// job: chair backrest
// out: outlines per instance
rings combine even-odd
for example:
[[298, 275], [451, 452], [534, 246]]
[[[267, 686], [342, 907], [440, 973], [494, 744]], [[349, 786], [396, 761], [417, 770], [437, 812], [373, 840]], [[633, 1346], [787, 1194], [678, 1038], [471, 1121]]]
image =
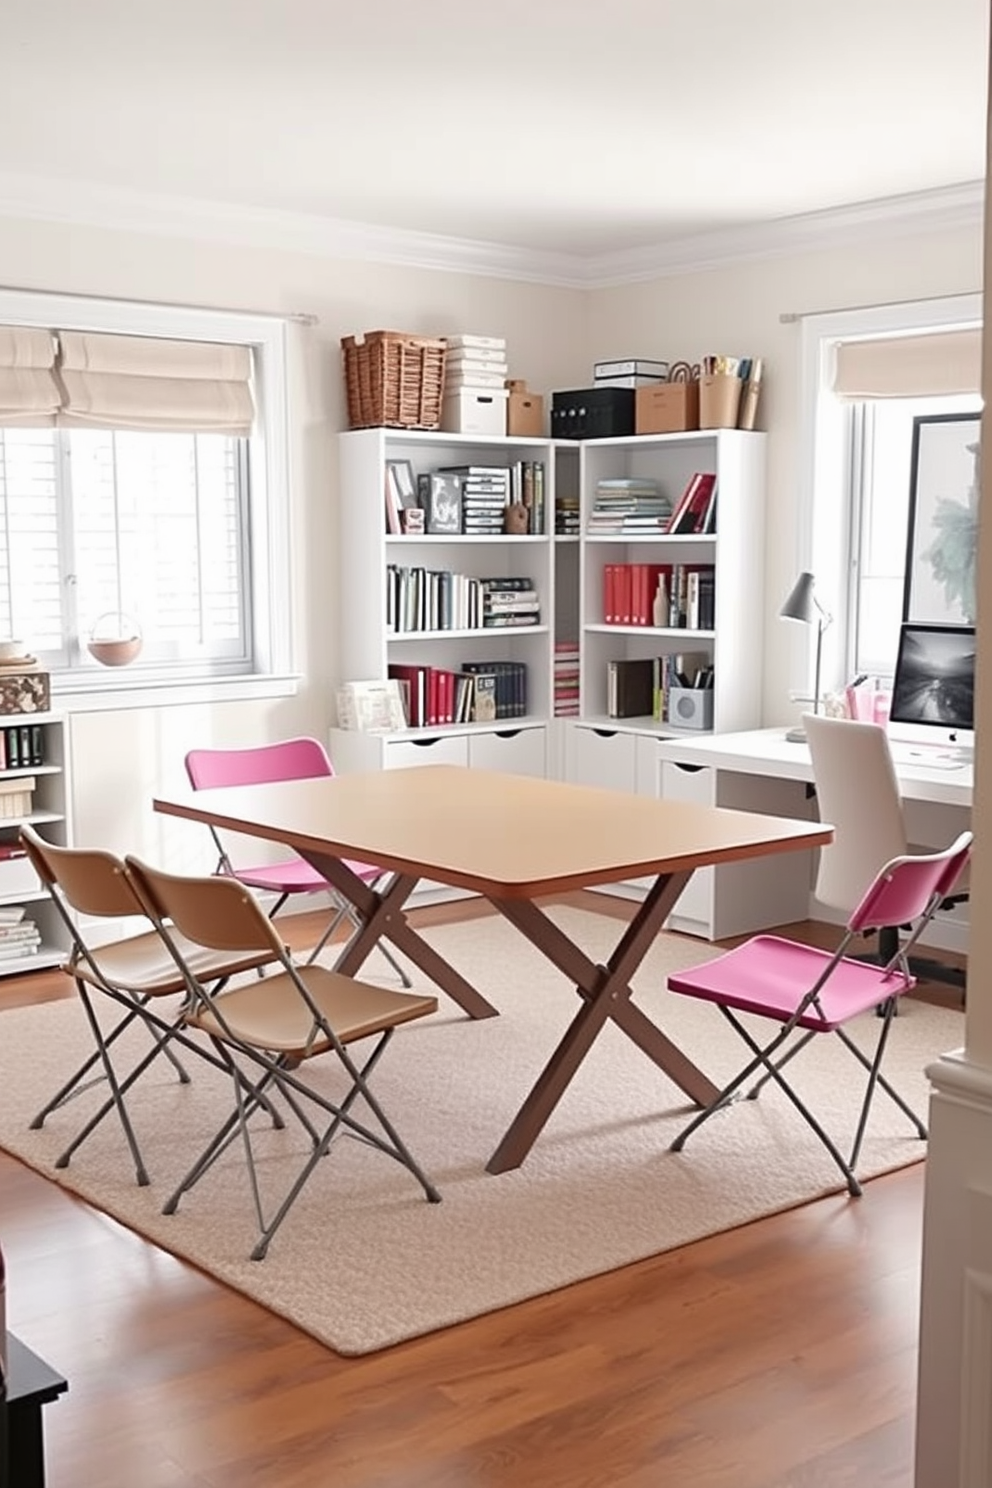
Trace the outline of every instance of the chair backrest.
[[334, 773], [330, 757], [322, 744], [312, 737], [297, 737], [265, 745], [234, 748], [206, 748], [189, 750], [185, 758], [185, 766], [190, 783], [195, 790], [209, 788], [263, 783], [326, 776]]
[[[193, 790], [267, 783], [332, 775], [334, 771], [328, 752], [316, 738], [302, 736], [263, 745], [232, 748], [202, 748], [190, 750], [185, 757], [185, 768]], [[235, 875], [239, 867], [262, 860], [268, 863], [298, 861], [298, 857], [243, 833], [220, 830], [210, 824], [209, 829], [219, 855], [218, 872]]]
[[961, 874], [968, 861], [974, 836], [970, 831], [961, 834], [945, 850], [927, 854], [910, 854], [899, 857], [884, 865], [849, 918], [848, 928], [855, 933], [890, 926], [912, 925], [911, 939], [902, 949], [903, 956]]
[[897, 777], [884, 729], [875, 724], [807, 714], [803, 721], [812, 762], [820, 819], [834, 828], [834, 842], [821, 849], [815, 889], [817, 899], [848, 914], [858, 905], [882, 866], [907, 853], [908, 845]]
[[123, 859], [106, 850], [59, 847], [44, 840], [26, 823], [20, 829], [20, 839], [33, 866], [58, 903], [58, 891], [67, 905], [78, 914], [96, 917], [144, 917], [144, 910], [128, 877]]
[[161, 928], [170, 923], [192, 943], [218, 951], [263, 951], [274, 954], [276, 960], [285, 960], [285, 945], [250, 891], [232, 878], [175, 875], [153, 867], [130, 855], [125, 859], [127, 872], [133, 882], [133, 889], [154, 922]]

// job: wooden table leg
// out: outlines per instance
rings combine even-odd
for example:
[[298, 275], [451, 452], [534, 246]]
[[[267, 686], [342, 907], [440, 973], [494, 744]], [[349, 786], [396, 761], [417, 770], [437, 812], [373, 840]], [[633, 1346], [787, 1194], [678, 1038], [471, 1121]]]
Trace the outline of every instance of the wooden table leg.
[[596, 965], [534, 902], [525, 900], [493, 900], [496, 907], [557, 967], [574, 981], [582, 1004], [486, 1166], [490, 1173], [499, 1173], [520, 1166], [604, 1024], [611, 1019], [697, 1104], [706, 1105], [718, 1095], [718, 1089], [688, 1058], [632, 1001], [629, 983], [672, 908], [690, 874], [660, 875], [635, 913], [605, 966]]
[[370, 888], [342, 861], [315, 851], [300, 853], [354, 906], [361, 922], [335, 963], [335, 969], [348, 976], [355, 976], [381, 939], [387, 939], [416, 965], [420, 971], [453, 999], [473, 1019], [497, 1016], [499, 1011], [409, 925], [402, 908], [419, 881], [418, 877], [396, 873], [381, 892]]

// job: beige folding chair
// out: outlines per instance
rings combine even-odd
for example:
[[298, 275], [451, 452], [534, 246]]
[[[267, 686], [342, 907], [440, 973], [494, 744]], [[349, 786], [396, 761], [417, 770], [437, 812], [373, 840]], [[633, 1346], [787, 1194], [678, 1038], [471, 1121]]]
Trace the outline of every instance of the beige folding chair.
[[[30, 1129], [40, 1129], [50, 1114], [105, 1080], [111, 1093], [56, 1160], [56, 1168], [66, 1168], [72, 1156], [111, 1110], [116, 1110], [134, 1162], [137, 1182], [142, 1186], [150, 1182], [125, 1100], [127, 1092], [160, 1054], [167, 1057], [183, 1084], [191, 1078], [172, 1048], [174, 1044], [226, 1070], [208, 1043], [190, 1038], [185, 1031], [188, 998], [185, 979], [157, 928], [96, 947], [80, 927], [80, 916], [113, 919], [141, 917], [147, 924], [147, 914], [122, 860], [108, 851], [59, 847], [44, 840], [28, 824], [20, 828], [20, 838], [67, 929], [71, 948], [62, 969], [72, 978], [84, 1007], [95, 1044], [94, 1051], [31, 1120]], [[222, 952], [205, 951], [176, 937], [201, 977], [219, 987], [237, 973], [263, 968], [275, 959], [267, 949], [231, 947]], [[150, 1033], [152, 1047], [122, 1079], [114, 1063], [113, 1049], [127, 1029], [139, 1020]], [[124, 1011], [110, 1029], [103, 1028], [91, 993], [102, 993]], [[283, 1126], [282, 1118], [261, 1098], [275, 1125]]]
[[[240, 1132], [243, 1144], [260, 1237], [250, 1256], [262, 1260], [275, 1233], [312, 1172], [338, 1134], [353, 1134], [398, 1161], [412, 1173], [433, 1203], [441, 1196], [410, 1154], [370, 1088], [369, 1077], [397, 1026], [437, 1011], [436, 997], [397, 991], [349, 978], [315, 963], [297, 964], [249, 889], [230, 877], [182, 877], [155, 869], [130, 856], [125, 860], [137, 889], [172, 949], [191, 998], [186, 1023], [206, 1033], [234, 1078], [235, 1108], [167, 1201], [163, 1211], [170, 1214]], [[270, 1219], [265, 1216], [247, 1117], [246, 1085], [259, 1094], [274, 1088], [297, 1117], [310, 1138], [310, 1153]], [[265, 978], [215, 994], [198, 973], [190, 945], [222, 951], [234, 946], [249, 947], [278, 961], [281, 968]], [[352, 1082], [344, 1099], [334, 1101], [303, 1080], [297, 1072], [308, 1059], [334, 1052]], [[380, 1131], [353, 1116], [352, 1106], [360, 1094], [376, 1119]], [[350, 1056], [349, 1044], [374, 1038], [373, 1048], [361, 1066]], [[245, 1063], [262, 1074], [257, 1082], [239, 1078]], [[321, 1131], [309, 1116], [314, 1108], [326, 1118]]]

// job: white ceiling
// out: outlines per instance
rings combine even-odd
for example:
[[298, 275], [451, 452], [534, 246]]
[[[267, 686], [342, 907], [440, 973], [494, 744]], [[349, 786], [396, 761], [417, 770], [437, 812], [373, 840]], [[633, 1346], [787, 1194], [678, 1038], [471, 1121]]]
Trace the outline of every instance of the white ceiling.
[[989, 0], [526, 0], [3, 0], [0, 10], [0, 203], [100, 192], [318, 222], [350, 222], [587, 260], [832, 208], [980, 181], [985, 173]]

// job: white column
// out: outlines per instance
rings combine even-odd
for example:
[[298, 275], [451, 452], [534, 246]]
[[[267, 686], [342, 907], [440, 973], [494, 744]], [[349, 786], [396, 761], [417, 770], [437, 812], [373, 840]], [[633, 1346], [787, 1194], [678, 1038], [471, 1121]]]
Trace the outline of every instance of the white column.
[[[985, 498], [978, 553], [978, 607], [979, 643], [977, 677], [975, 786], [972, 821], [976, 839], [971, 875], [970, 938], [964, 1049], [940, 1059], [928, 1072], [932, 1086], [924, 1214], [924, 1239], [915, 1488], [989, 1488], [992, 1483], [992, 913], [992, 677], [992, 414], [992, 330], [986, 313], [983, 340], [983, 390], [985, 401], [982, 430], [981, 475]], [[986, 194], [984, 281], [992, 286], [992, 204]], [[992, 159], [992, 112], [987, 136]]]

